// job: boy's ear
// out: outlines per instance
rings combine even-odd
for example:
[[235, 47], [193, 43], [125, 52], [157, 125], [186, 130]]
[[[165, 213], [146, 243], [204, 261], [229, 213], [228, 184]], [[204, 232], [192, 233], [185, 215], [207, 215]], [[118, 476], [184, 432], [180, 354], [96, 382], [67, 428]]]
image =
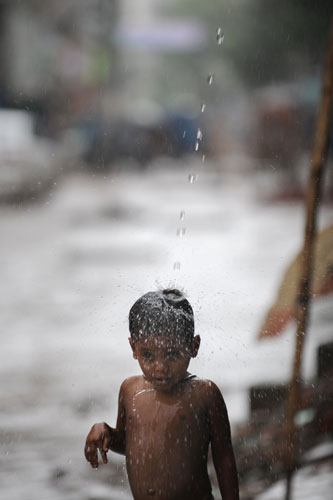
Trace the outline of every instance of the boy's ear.
[[197, 335], [193, 338], [192, 347], [192, 352], [191, 357], [196, 357], [200, 346], [201, 339], [199, 335]]
[[133, 341], [131, 337], [128, 338], [133, 354], [133, 358], [136, 359], [137, 359], [136, 351], [135, 347], [135, 343]]

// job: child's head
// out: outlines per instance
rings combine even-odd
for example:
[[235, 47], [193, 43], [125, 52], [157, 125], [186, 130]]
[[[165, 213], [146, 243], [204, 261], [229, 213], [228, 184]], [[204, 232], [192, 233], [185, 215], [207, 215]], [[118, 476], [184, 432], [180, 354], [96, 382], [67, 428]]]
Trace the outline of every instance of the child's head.
[[200, 336], [194, 336], [194, 319], [192, 307], [182, 293], [174, 288], [160, 291], [150, 292], [144, 295], [136, 301], [129, 313], [129, 327], [131, 336], [129, 340], [133, 351], [133, 357], [138, 360], [144, 376], [157, 390], [170, 391], [186, 377], [188, 366], [191, 358], [196, 357], [200, 343]]
[[138, 299], [132, 307], [129, 314], [129, 328], [132, 342], [135, 342], [144, 337], [155, 337], [157, 336], [172, 337], [180, 342], [192, 342], [194, 335], [194, 317], [192, 307], [181, 291], [174, 289], [166, 289], [153, 292], [149, 292]]

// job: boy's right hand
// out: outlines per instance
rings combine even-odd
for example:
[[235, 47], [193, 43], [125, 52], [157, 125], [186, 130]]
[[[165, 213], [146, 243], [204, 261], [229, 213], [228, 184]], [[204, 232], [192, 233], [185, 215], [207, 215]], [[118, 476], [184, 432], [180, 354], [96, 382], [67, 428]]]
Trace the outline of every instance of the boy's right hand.
[[111, 439], [112, 429], [104, 422], [100, 423], [97, 423], [93, 425], [87, 437], [84, 451], [87, 461], [91, 464], [92, 468], [98, 468], [98, 454], [97, 450], [99, 450], [103, 461], [105, 464], [108, 462], [106, 453], [109, 449]]

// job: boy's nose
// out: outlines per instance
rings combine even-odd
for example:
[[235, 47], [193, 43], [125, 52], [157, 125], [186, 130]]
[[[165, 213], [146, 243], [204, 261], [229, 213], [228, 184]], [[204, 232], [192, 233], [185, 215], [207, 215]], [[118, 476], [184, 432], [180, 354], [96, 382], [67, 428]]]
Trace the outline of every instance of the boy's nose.
[[165, 375], [167, 372], [167, 366], [164, 360], [162, 359], [156, 359], [154, 369], [156, 375], [161, 374], [161, 375]]

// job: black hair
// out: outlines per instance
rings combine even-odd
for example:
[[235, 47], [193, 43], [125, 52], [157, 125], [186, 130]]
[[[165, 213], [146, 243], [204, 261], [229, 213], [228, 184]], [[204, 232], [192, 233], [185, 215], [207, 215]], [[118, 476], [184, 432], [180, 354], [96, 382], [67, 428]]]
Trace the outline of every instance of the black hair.
[[166, 289], [147, 293], [136, 301], [130, 310], [129, 315], [129, 329], [132, 340], [135, 341], [147, 336], [173, 336], [182, 341], [190, 342], [193, 338], [194, 334], [194, 317], [193, 310], [189, 302], [185, 297], [183, 293], [176, 289]]

